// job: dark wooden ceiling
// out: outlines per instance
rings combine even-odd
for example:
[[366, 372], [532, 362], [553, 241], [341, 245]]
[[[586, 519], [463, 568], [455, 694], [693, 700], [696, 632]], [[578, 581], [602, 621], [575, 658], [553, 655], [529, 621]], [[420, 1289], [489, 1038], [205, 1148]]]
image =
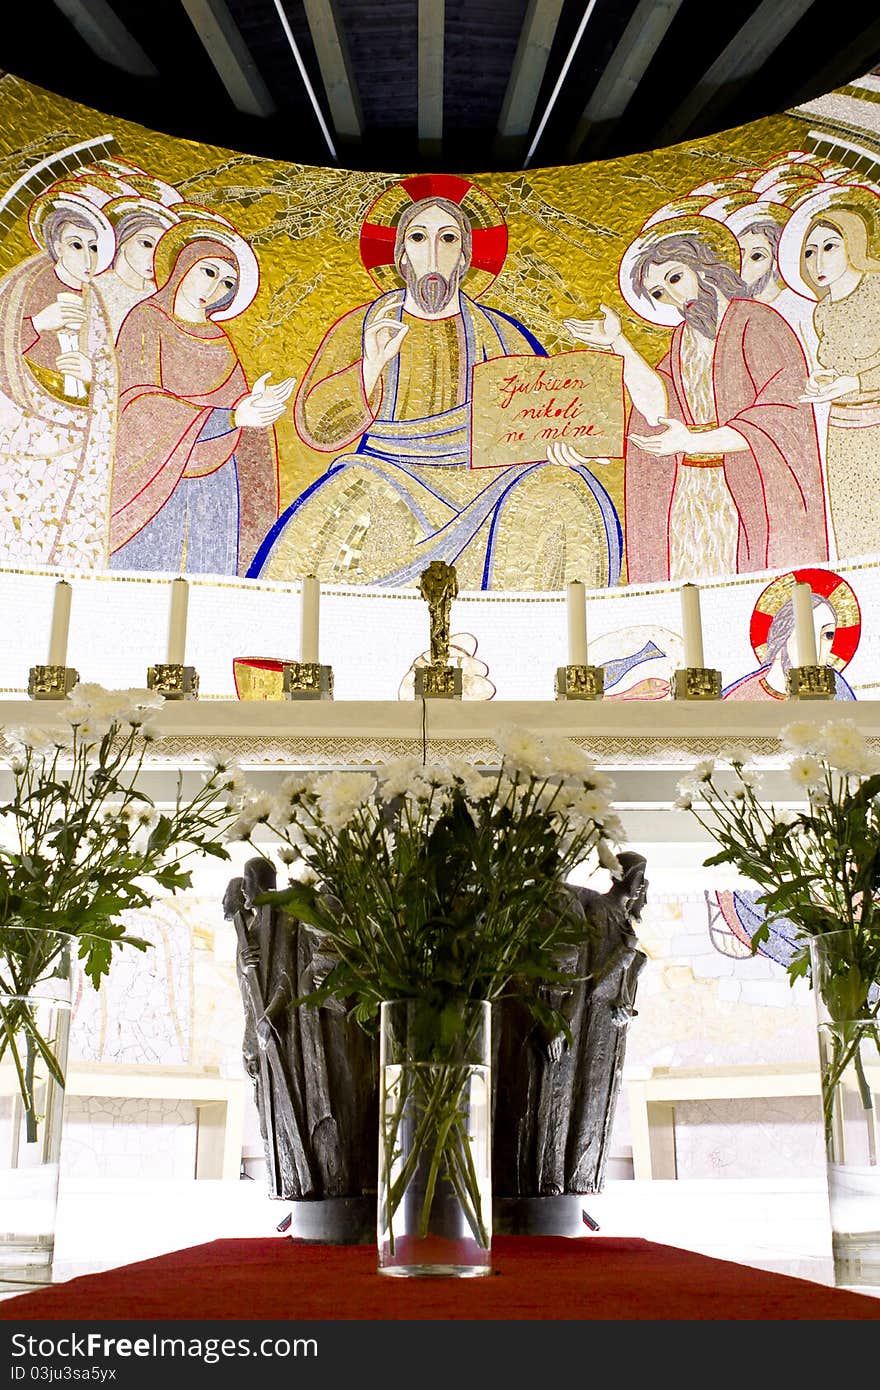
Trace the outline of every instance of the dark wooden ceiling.
[[0, 68], [69, 98], [167, 133], [286, 160], [382, 170], [441, 169], [468, 171], [560, 164], [625, 154], [698, 137], [781, 110], [848, 82], [880, 63], [880, 20], [876, 3], [854, 0], [556, 0], [114, 0], [6, 0], [17, 19], [0, 32]]

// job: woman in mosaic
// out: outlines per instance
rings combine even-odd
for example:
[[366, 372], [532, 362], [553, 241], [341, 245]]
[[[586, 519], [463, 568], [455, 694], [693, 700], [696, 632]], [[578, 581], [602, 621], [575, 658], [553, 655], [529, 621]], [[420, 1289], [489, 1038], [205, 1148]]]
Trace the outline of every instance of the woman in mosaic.
[[227, 574], [245, 574], [259, 541], [278, 514], [278, 467], [273, 428], [295, 384], [293, 377], [269, 385], [267, 372], [250, 389], [237, 352], [221, 323], [243, 313], [252, 302], [260, 282], [256, 258], [247, 241], [219, 220], [187, 218], [168, 230], [157, 244], [154, 261], [155, 293], [135, 306], [125, 318], [117, 344], [119, 371], [119, 422], [112, 484], [110, 536], [112, 569]]
[[84, 196], [74, 178], [57, 183], [32, 202], [27, 225], [39, 252], [10, 270], [0, 282], [0, 546], [6, 562], [89, 568], [106, 567], [108, 552], [108, 495], [118, 388], [112, 334], [103, 301], [93, 288], [95, 278], [111, 264], [115, 249], [114, 231], [103, 213]]
[[780, 241], [780, 267], [790, 287], [816, 301], [814, 313], [819, 369], [809, 377], [804, 398], [815, 404], [830, 403], [826, 448], [826, 472], [832, 525], [838, 557], [850, 557], [876, 552], [880, 521], [880, 196], [869, 187], [821, 185], [815, 195], [801, 204], [787, 223]]

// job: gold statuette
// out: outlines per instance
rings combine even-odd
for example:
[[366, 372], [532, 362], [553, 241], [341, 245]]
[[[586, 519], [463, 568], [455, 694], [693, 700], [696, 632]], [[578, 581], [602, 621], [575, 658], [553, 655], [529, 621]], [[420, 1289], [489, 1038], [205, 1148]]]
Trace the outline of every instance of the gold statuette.
[[198, 700], [199, 679], [194, 667], [176, 663], [162, 663], [148, 667], [147, 684], [148, 688], [162, 694], [166, 700]]
[[789, 670], [786, 677], [787, 697], [797, 699], [834, 699], [836, 694], [834, 672], [833, 668], [829, 666], [808, 665], [793, 667]]
[[720, 671], [710, 668], [688, 668], [680, 668], [674, 672], [672, 691], [673, 699], [704, 700], [720, 700], [722, 695], [722, 679]]
[[556, 701], [573, 699], [582, 700], [595, 700], [602, 699], [604, 695], [604, 668], [581, 664], [570, 664], [557, 668], [555, 680], [555, 697]]
[[449, 665], [452, 599], [458, 595], [458, 584], [455, 568], [442, 561], [433, 561], [421, 574], [419, 584], [420, 593], [429, 605], [430, 639], [430, 665], [415, 668], [415, 698], [437, 698], [460, 699], [462, 695], [462, 674], [460, 669]]
[[65, 698], [79, 681], [79, 674], [75, 669], [62, 665], [47, 664], [32, 666], [29, 671], [28, 694], [32, 700], [60, 700]]
[[284, 662], [283, 671], [283, 697], [288, 700], [333, 700], [333, 672], [331, 666], [314, 662]]

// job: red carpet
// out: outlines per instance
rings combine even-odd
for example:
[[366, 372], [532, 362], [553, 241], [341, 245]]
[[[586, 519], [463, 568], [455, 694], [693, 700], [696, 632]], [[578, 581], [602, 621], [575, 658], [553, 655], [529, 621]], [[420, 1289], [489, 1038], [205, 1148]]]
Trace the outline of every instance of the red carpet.
[[280, 1238], [216, 1241], [0, 1301], [0, 1320], [246, 1320], [663, 1320], [878, 1320], [880, 1299], [752, 1268], [639, 1239], [498, 1236], [493, 1241], [493, 1275], [470, 1280], [389, 1278], [376, 1273], [376, 1251], [370, 1246], [325, 1246]]

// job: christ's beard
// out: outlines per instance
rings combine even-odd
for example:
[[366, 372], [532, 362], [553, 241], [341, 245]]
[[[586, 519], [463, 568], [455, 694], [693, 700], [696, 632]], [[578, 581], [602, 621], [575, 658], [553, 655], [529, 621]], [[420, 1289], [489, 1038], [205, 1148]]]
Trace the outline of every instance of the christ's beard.
[[460, 269], [456, 269], [448, 279], [438, 272], [430, 272], [417, 278], [406, 265], [404, 275], [409, 292], [417, 305], [423, 312], [434, 315], [443, 311], [449, 304], [458, 290], [462, 273]]
[[697, 298], [681, 310], [685, 323], [694, 330], [709, 338], [715, 338], [717, 334], [718, 298], [714, 290], [709, 286], [701, 284]]

